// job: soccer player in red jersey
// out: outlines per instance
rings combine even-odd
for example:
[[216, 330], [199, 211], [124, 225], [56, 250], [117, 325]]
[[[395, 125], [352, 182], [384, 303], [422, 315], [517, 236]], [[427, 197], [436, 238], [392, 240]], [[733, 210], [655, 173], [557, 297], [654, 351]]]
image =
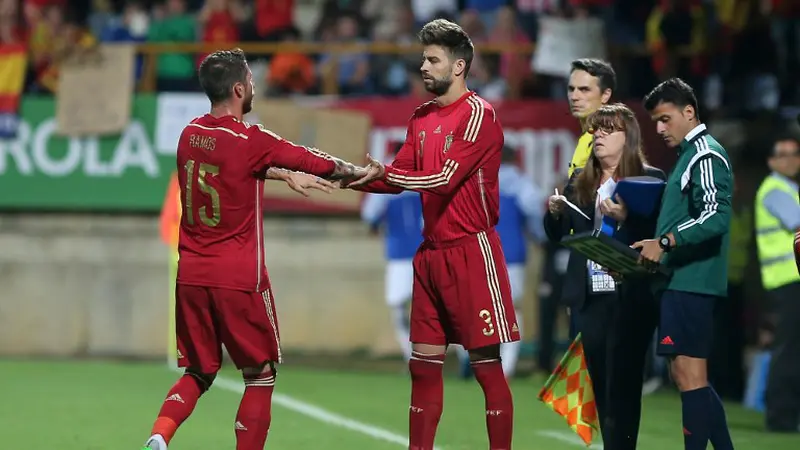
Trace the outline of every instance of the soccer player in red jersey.
[[486, 418], [491, 450], [511, 449], [513, 410], [512, 396], [500, 363], [500, 344], [517, 341], [520, 337], [511, 296], [508, 275], [499, 238], [495, 230], [499, 214], [498, 176], [504, 139], [501, 125], [492, 106], [468, 89], [465, 81], [474, 53], [473, 45], [467, 34], [456, 24], [439, 19], [425, 25], [419, 35], [424, 48], [421, 72], [427, 90], [437, 97], [417, 108], [409, 122], [405, 142], [392, 164], [385, 166], [372, 158], [366, 175], [359, 180], [343, 182], [343, 186], [379, 193], [397, 193], [407, 189], [421, 192], [424, 221], [424, 241], [414, 259], [415, 272], [411, 312], [410, 336], [413, 352], [409, 365], [412, 381], [410, 416], [410, 450], [432, 450], [443, 405], [443, 363], [448, 343], [462, 344], [469, 352], [473, 371], [485, 394]]
[[[275, 378], [275, 364], [281, 362], [279, 331], [273, 296], [264, 260], [262, 216], [263, 179], [283, 179], [301, 193], [308, 188], [325, 190], [333, 185], [319, 178], [339, 179], [345, 176], [364, 175], [366, 171], [316, 150], [292, 144], [259, 125], [252, 126], [242, 121], [242, 116], [251, 110], [254, 97], [252, 75], [242, 51], [218, 51], [205, 58], [199, 69], [199, 81], [211, 103], [211, 112], [192, 121], [183, 131], [178, 143], [177, 162], [182, 210], [179, 238], [179, 259], [176, 289], [176, 324], [178, 365], [187, 369], [168, 393], [144, 449], [164, 450], [177, 429], [191, 414], [199, 398], [212, 384], [221, 364], [221, 343], [225, 345], [234, 363], [243, 373], [245, 389], [235, 421], [236, 450], [263, 450], [270, 424], [272, 395]], [[302, 175], [291, 174], [288, 170], [306, 172]]]

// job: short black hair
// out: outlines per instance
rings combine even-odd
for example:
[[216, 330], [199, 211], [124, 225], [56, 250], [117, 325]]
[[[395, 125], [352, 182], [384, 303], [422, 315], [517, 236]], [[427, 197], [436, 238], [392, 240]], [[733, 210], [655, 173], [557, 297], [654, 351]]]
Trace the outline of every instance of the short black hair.
[[244, 52], [238, 48], [230, 50], [216, 51], [207, 56], [201, 63], [198, 72], [199, 81], [202, 88], [212, 104], [217, 104], [231, 98], [233, 86], [237, 83], [247, 83], [248, 64]]
[[616, 90], [616, 74], [611, 64], [603, 60], [591, 58], [583, 58], [572, 61], [570, 73], [578, 70], [586, 72], [592, 76], [598, 78], [598, 81], [601, 92], [605, 92], [606, 89]]
[[695, 117], [700, 122], [700, 114], [698, 106], [698, 102], [693, 88], [687, 83], [679, 78], [671, 78], [659, 84], [649, 93], [644, 98], [644, 107], [648, 112], [652, 112], [660, 103], [671, 103], [680, 108], [684, 108], [691, 105], [695, 111]]
[[464, 76], [468, 75], [474, 56], [474, 46], [468, 34], [457, 24], [444, 19], [436, 19], [424, 25], [417, 36], [423, 46], [436, 45], [443, 47], [456, 59], [463, 59], [466, 65]]
[[800, 139], [793, 134], [787, 133], [778, 135], [769, 151], [769, 157], [776, 157], [777, 144], [783, 142], [795, 142], [796, 144], [800, 144]]

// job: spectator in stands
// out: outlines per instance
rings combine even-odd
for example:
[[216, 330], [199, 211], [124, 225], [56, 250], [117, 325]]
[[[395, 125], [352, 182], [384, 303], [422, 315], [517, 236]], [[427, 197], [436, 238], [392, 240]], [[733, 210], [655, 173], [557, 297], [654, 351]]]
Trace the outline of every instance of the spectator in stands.
[[364, 0], [361, 12], [372, 30], [373, 35], [378, 36], [389, 36], [403, 33], [397, 28], [403, 26], [406, 19], [405, 15], [410, 15], [411, 19], [411, 30], [415, 35], [416, 29], [412, 11], [406, 0]]
[[45, 90], [42, 81], [43, 77], [47, 72], [48, 67], [55, 61], [55, 42], [62, 29], [64, 20], [62, 6], [53, 5], [40, 9], [36, 6], [26, 2], [25, 20], [29, 20], [30, 30], [29, 48], [31, 59], [30, 64], [36, 81], [34, 91]]
[[[511, 52], [504, 52], [500, 54], [499, 69], [499, 76], [506, 80], [508, 92], [512, 98], [518, 98], [522, 90], [522, 85], [530, 79], [531, 75], [530, 64], [531, 54], [526, 54]], [[507, 6], [498, 9], [496, 13], [496, 23], [490, 35], [490, 42], [497, 44], [519, 45], [530, 44], [530, 39], [518, 25], [516, 14], [512, 8]]]
[[407, 7], [401, 7], [396, 11], [393, 24], [385, 24], [382, 28], [373, 30], [373, 37], [376, 42], [386, 42], [409, 47], [409, 51], [406, 55], [388, 54], [378, 54], [373, 56], [371, 67], [376, 86], [377, 93], [384, 95], [399, 95], [407, 92], [409, 85], [407, 66], [412, 65], [419, 66], [420, 62], [418, 51], [412, 48], [417, 42], [413, 12]]
[[[458, 22], [462, 28], [471, 38], [473, 44], [477, 45], [488, 42], [488, 38], [487, 31], [478, 13], [474, 10], [466, 10], [462, 12]], [[479, 90], [481, 80], [488, 79], [483, 62], [483, 56], [480, 52], [476, 51], [470, 68], [470, 87], [475, 90]]]
[[61, 8], [57, 6], [52, 6], [46, 11], [53, 24], [58, 23], [53, 30], [48, 63], [39, 74], [38, 82], [41, 87], [52, 93], [56, 93], [58, 89], [59, 68], [64, 61], [83, 52], [92, 51], [96, 44], [96, 39], [70, 10], [66, 16], [61, 15]]
[[[163, 5], [157, 5], [153, 15], [155, 19], [150, 26], [147, 40], [151, 42], [172, 43], [191, 42], [196, 41], [196, 32], [197, 22], [187, 11], [186, 0], [167, 0]], [[157, 90], [162, 91], [190, 91], [196, 89], [195, 65], [192, 54], [180, 53], [169, 53], [158, 56], [157, 66]]]
[[[324, 76], [333, 72], [337, 83], [340, 94], [347, 95], [367, 94], [371, 93], [371, 84], [369, 78], [369, 55], [365, 53], [347, 53], [343, 54], [325, 54], [320, 61], [320, 73]], [[337, 21], [335, 31], [335, 40], [340, 43], [359, 43], [359, 25], [357, 15], [347, 14], [340, 17]]]
[[499, 75], [500, 65], [500, 56], [496, 54], [489, 54], [482, 58], [484, 69], [475, 77], [476, 85], [479, 86], [476, 90], [482, 98], [490, 102], [502, 100], [508, 96], [509, 87], [507, 79]]
[[[149, 26], [150, 19], [146, 9], [140, 1], [132, 0], [125, 4], [121, 17], [117, 17], [113, 18], [106, 23], [100, 34], [100, 40], [103, 42], [142, 42], [146, 40]], [[138, 81], [141, 77], [143, 69], [143, 57], [140, 55], [136, 57], [135, 68], [135, 79]]]
[[284, 31], [294, 26], [294, 22], [295, 0], [253, 0], [254, 6], [254, 14], [252, 20], [247, 22], [243, 28], [242, 39], [246, 41], [265, 41], [272, 42], [280, 40], [283, 36]]
[[542, 15], [549, 15], [554, 14], [559, 11], [560, 4], [560, 0], [515, 0], [514, 2], [521, 28], [525, 31], [531, 40], [536, 40], [538, 35], [538, 18]]
[[63, 9], [66, 4], [66, 0], [21, 0], [23, 7], [25, 22], [30, 26], [36, 25], [46, 14], [45, 9], [50, 6], [57, 6]]
[[491, 29], [495, 27], [495, 23], [497, 16], [497, 12], [504, 7], [508, 7], [508, 0], [464, 0], [465, 9], [477, 11], [485, 27]]
[[420, 27], [424, 24], [436, 18], [446, 18], [451, 19], [457, 16], [459, 11], [459, 0], [411, 0], [411, 5], [417, 25]]
[[146, 40], [148, 31], [150, 18], [142, 2], [133, 0], [126, 3], [121, 16], [110, 20], [103, 28], [100, 35], [101, 41], [108, 42], [142, 42]]
[[[202, 30], [201, 40], [206, 43], [220, 45], [220, 50], [224, 44], [232, 45], [240, 40], [240, 28], [246, 17], [246, 13], [239, 0], [207, 0], [203, 7], [198, 14], [197, 19]], [[200, 54], [197, 59], [197, 65], [198, 67], [207, 54]]]
[[652, 63], [654, 71], [662, 79], [677, 76], [690, 81], [692, 85], [697, 85], [696, 80], [704, 74], [704, 51], [706, 44], [706, 35], [707, 31], [705, 14], [700, 0], [659, 0], [647, 21], [647, 47], [652, 53]]
[[[314, 62], [307, 54], [291, 52], [280, 52], [274, 55], [269, 66], [269, 71], [267, 75], [268, 95], [305, 94], [309, 93], [316, 83], [316, 78]], [[300, 40], [299, 30], [292, 28], [285, 31], [283, 42], [294, 43]]]
[[771, 30], [778, 54], [778, 67], [781, 80], [781, 100], [788, 105], [800, 99], [800, 89], [797, 83], [797, 74], [800, 69], [800, 3], [796, 0], [768, 0], [764, 2], [772, 16], [771, 25]]
[[26, 38], [22, 24], [21, 11], [17, 0], [0, 0], [0, 45], [5, 44], [10, 44], [24, 41]]

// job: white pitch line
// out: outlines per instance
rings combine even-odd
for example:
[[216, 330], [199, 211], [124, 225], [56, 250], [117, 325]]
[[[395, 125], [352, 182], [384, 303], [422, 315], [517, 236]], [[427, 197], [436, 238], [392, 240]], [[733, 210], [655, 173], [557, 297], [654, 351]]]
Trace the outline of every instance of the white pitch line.
[[[351, 419], [316, 406], [293, 398], [283, 394], [275, 393], [272, 398], [273, 403], [290, 410], [325, 423], [369, 436], [375, 439], [395, 444], [407, 448], [409, 444], [408, 437], [371, 425]], [[244, 383], [218, 376], [212, 385], [241, 395], [244, 391]], [[440, 446], [433, 450], [443, 450]]]
[[[560, 441], [562, 442], [585, 448], [587, 447], [580, 438], [576, 435], [565, 432], [558, 431], [552, 430], [542, 430], [535, 433], [539, 435]], [[604, 446], [601, 444], [592, 444], [590, 448], [592, 449], [603, 450]]]

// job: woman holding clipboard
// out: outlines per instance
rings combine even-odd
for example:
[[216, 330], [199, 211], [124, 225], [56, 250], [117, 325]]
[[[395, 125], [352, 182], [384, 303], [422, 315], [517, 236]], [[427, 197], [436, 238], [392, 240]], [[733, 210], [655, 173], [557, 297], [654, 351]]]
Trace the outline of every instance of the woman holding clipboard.
[[[587, 365], [593, 384], [605, 448], [620, 450], [635, 449], [639, 428], [644, 365], [648, 346], [651, 342], [657, 322], [658, 306], [646, 279], [617, 281], [600, 267], [580, 254], [571, 252], [562, 298], [575, 320], [576, 331], [581, 333]], [[648, 176], [666, 180], [664, 171], [647, 166], [642, 149], [641, 132], [634, 113], [626, 105], [618, 103], [601, 107], [587, 119], [588, 128], [593, 135], [593, 149], [586, 166], [573, 174], [562, 195], [557, 193], [549, 198], [548, 211], [544, 220], [545, 230], [550, 241], [557, 242], [570, 234], [601, 229], [627, 245], [654, 235], [657, 210], [650, 216], [642, 216], [628, 211], [622, 199], [615, 191], [617, 181], [627, 177]]]

